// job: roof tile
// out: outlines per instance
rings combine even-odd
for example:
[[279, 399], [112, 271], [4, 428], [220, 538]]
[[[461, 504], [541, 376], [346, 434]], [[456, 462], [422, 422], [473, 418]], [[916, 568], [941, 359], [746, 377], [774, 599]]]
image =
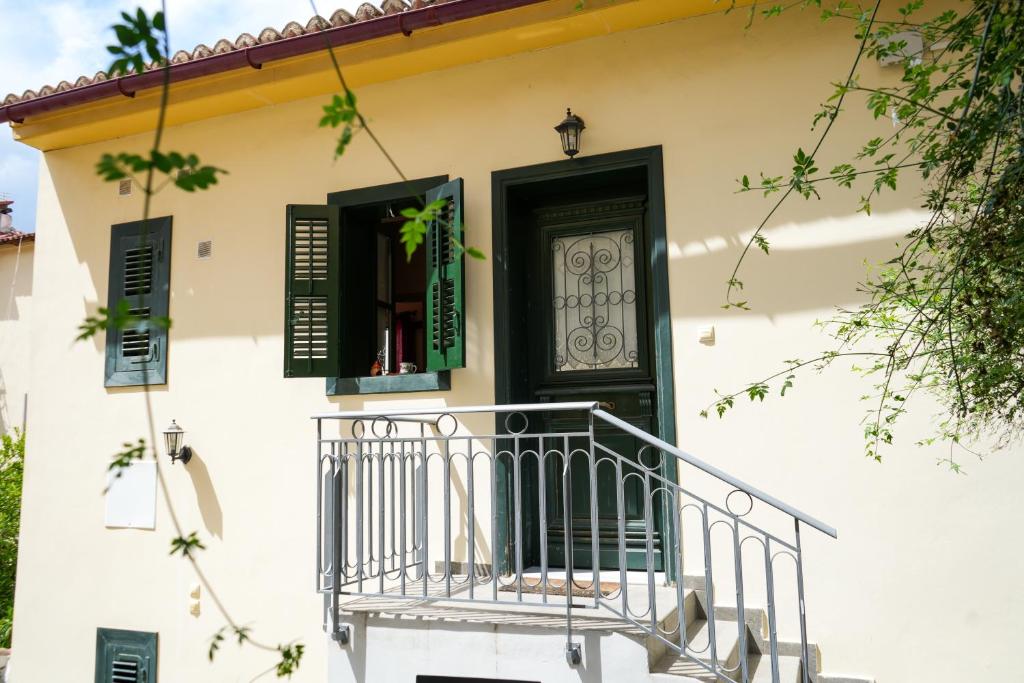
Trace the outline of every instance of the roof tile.
[[355, 17], [350, 13], [344, 9], [337, 9], [331, 16], [330, 23], [331, 21], [332, 26], [338, 27], [352, 23], [356, 21]]
[[[272, 27], [267, 27], [258, 33], [258, 37], [246, 32], [241, 34], [233, 42], [226, 38], [218, 40], [212, 49], [202, 43], [191, 51], [181, 50], [172, 55], [171, 64], [179, 64], [233, 51], [312, 33], [327, 27], [340, 27], [356, 22], [369, 21], [382, 17], [446, 2], [454, 0], [412, 0], [411, 4], [403, 0], [381, 0], [381, 7], [365, 2], [357, 9], [354, 15], [341, 8], [331, 14], [329, 22], [322, 17], [314, 16], [304, 26], [296, 21], [289, 22], [280, 32]], [[84, 87], [110, 79], [108, 74], [101, 71], [90, 77], [82, 76], [73, 82], [61, 81], [57, 86], [45, 85], [36, 90], [29, 89], [20, 95], [12, 93], [0, 100], [0, 105], [6, 106], [28, 101], [56, 93]], [[148, 64], [146, 70], [157, 68], [154, 64]]]
[[330, 23], [324, 18], [318, 15], [311, 18], [307, 23], [305, 29], [305, 33], [313, 33], [330, 27]]
[[26, 233], [15, 230], [8, 232], [0, 232], [0, 245], [15, 243], [23, 241], [34, 241], [35, 237], [35, 233]]
[[241, 34], [234, 42], [234, 47], [237, 49], [243, 49], [257, 45], [259, 40], [251, 34], [246, 32]]
[[366, 21], [383, 16], [385, 15], [380, 9], [369, 3], [363, 2], [357, 9], [355, 15], [357, 21]]
[[402, 0], [383, 0], [381, 7], [385, 15], [390, 15], [400, 13], [408, 10], [409, 6]]
[[283, 38], [290, 38], [297, 37], [304, 34], [305, 30], [302, 25], [294, 21], [291, 21], [282, 29], [281, 34]]

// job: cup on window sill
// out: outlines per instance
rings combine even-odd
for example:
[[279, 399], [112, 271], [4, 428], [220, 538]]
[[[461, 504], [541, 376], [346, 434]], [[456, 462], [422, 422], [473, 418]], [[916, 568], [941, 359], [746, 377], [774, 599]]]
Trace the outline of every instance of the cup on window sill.
[[400, 374], [412, 374], [417, 372], [417, 367], [414, 363], [406, 362], [402, 362], [399, 366], [399, 370]]

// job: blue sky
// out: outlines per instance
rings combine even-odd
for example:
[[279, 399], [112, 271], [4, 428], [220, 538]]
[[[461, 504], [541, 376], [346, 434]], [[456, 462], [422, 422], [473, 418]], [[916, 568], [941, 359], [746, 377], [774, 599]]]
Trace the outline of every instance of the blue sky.
[[[21, 93], [28, 88], [35, 90], [45, 84], [55, 85], [61, 80], [74, 81], [83, 74], [91, 75], [110, 65], [105, 47], [114, 40], [109, 27], [119, 16], [120, 11], [141, 6], [152, 12], [160, 4], [151, 0], [120, 1], [116, 0], [71, 0], [27, 2], [23, 0], [0, 0], [0, 25], [4, 29], [0, 44], [0, 100], [11, 92]], [[267, 25], [279, 29], [292, 19], [304, 24], [313, 15], [308, 0], [168, 0], [167, 10], [172, 51], [191, 48], [200, 43], [212, 46], [220, 37], [233, 39], [242, 32], [257, 33]], [[0, 125], [0, 193], [8, 193], [15, 202], [15, 227], [28, 231], [35, 229], [38, 152], [13, 141], [8, 125]], [[324, 17], [341, 7], [353, 11], [361, 3], [357, 0], [319, 0], [316, 7]]]

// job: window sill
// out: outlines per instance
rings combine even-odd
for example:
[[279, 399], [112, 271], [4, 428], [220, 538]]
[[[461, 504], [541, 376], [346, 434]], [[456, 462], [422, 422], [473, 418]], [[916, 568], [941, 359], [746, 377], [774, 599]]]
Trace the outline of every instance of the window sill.
[[408, 374], [393, 374], [385, 376], [346, 378], [327, 378], [326, 385], [326, 392], [327, 396], [370, 394], [419, 392], [428, 391], [445, 391], [450, 390], [450, 370], [437, 372]]

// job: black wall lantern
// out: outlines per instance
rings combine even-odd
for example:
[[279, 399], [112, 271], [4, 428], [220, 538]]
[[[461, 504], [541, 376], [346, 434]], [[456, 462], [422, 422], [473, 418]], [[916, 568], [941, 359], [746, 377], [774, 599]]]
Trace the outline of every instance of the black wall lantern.
[[192, 456], [192, 452], [191, 448], [183, 444], [183, 439], [184, 431], [173, 419], [171, 425], [163, 432], [165, 440], [165, 445], [173, 465], [175, 461], [180, 461], [184, 464], [188, 463]]
[[575, 156], [580, 150], [580, 137], [582, 132], [585, 128], [584, 121], [579, 117], [575, 115], [567, 107], [567, 114], [565, 119], [554, 128], [560, 135], [563, 152], [571, 158]]

